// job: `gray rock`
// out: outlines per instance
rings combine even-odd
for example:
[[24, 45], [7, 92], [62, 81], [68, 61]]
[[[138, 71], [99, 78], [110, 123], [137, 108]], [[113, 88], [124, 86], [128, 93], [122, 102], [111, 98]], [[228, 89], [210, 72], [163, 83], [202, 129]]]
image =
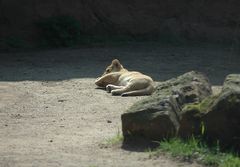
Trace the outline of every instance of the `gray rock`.
[[240, 74], [231, 74], [226, 77], [222, 90], [217, 94], [212, 95], [211, 86], [206, 77], [200, 73], [192, 71], [183, 75], [159, 84], [156, 88], [156, 90], [153, 95], [133, 105], [127, 112], [122, 115], [122, 125], [123, 135], [127, 138], [130, 136], [143, 136], [152, 139], [157, 140], [170, 137], [177, 135], [183, 138], [189, 137], [193, 135], [199, 135], [206, 139], [210, 143], [217, 143], [224, 147], [240, 150]]
[[200, 135], [206, 139], [210, 143], [216, 144], [217, 142], [223, 147], [236, 149], [240, 150], [240, 74], [231, 74], [226, 77], [222, 90], [219, 94], [210, 96], [205, 99], [199, 103], [186, 104], [182, 110], [182, 118], [180, 121], [180, 126], [178, 135], [182, 137], [188, 137], [192, 135]]
[[180, 121], [182, 118], [182, 108], [184, 104], [189, 103], [196, 103], [201, 101], [212, 93], [211, 86], [207, 78], [202, 74], [198, 72], [193, 71], [185, 74], [176, 78], [161, 83], [157, 85], [156, 90], [153, 95], [136, 103], [121, 116], [122, 120], [122, 128], [124, 137], [126, 138], [130, 136], [143, 136], [149, 138], [159, 140], [168, 137], [174, 136], [178, 133], [180, 125]]
[[227, 76], [224, 83], [222, 92], [214, 99], [212, 105], [209, 104], [207, 112], [201, 119], [204, 124], [205, 128], [205, 132], [204, 136], [211, 142], [219, 142], [222, 146], [240, 149], [240, 74], [232, 74]]
[[223, 91], [240, 91], [240, 74], [231, 74], [227, 76], [224, 82]]

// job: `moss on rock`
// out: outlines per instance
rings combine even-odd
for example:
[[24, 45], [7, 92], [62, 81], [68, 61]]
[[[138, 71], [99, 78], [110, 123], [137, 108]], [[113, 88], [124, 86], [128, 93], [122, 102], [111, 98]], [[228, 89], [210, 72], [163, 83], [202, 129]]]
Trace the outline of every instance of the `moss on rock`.
[[209, 96], [202, 100], [201, 102], [197, 103], [190, 103], [185, 105], [182, 110], [183, 113], [186, 113], [193, 110], [197, 112], [199, 114], [194, 116], [200, 116], [207, 113], [211, 107], [214, 103], [218, 96], [219, 95], [212, 95], [210, 96]]

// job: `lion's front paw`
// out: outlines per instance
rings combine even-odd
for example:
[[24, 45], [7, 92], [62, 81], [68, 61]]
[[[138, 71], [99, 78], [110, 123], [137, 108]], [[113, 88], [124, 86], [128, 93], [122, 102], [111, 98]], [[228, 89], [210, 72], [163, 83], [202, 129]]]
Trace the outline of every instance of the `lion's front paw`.
[[111, 93], [112, 88], [110, 87], [112, 86], [108, 85], [106, 87], [106, 91], [109, 93]]

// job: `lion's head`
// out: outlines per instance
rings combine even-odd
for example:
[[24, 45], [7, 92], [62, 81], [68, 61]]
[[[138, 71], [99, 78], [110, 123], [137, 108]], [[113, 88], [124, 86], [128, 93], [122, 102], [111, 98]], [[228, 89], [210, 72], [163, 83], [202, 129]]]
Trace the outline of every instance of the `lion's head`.
[[106, 75], [106, 74], [114, 72], [118, 72], [122, 70], [123, 68], [123, 67], [118, 59], [114, 59], [111, 64], [107, 67], [102, 76]]

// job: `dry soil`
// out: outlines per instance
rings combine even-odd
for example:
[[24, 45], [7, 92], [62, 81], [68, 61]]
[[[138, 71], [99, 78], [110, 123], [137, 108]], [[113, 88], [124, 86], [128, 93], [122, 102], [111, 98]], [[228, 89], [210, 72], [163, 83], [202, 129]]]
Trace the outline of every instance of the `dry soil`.
[[133, 167], [138, 166], [155, 167], [172, 167], [185, 166], [196, 167], [201, 165], [194, 163], [185, 163], [177, 161], [163, 155], [157, 158], [149, 158], [149, 152], [142, 150], [121, 148], [121, 146], [102, 147], [103, 143], [117, 135], [121, 130], [121, 122], [120, 117], [123, 112], [135, 102], [146, 97], [114, 97], [100, 89], [96, 89], [94, 83], [94, 79], [102, 73], [106, 65], [110, 63], [113, 58], [118, 58], [126, 68], [140, 71], [153, 77], [155, 81], [159, 82], [170, 78], [191, 70], [196, 70], [201, 71], [208, 75], [212, 83], [216, 85], [221, 85], [227, 73], [240, 73], [239, 60], [238, 55], [230, 50], [219, 47], [206, 46], [200, 47], [168, 47], [157, 44], [149, 44], [140, 43], [121, 46], [116, 46], [74, 49], [62, 49], [39, 51], [32, 51], [16, 53], [0, 53], [0, 167], [35, 166], [47, 166], [106, 167], [110, 166], [115, 167]]

